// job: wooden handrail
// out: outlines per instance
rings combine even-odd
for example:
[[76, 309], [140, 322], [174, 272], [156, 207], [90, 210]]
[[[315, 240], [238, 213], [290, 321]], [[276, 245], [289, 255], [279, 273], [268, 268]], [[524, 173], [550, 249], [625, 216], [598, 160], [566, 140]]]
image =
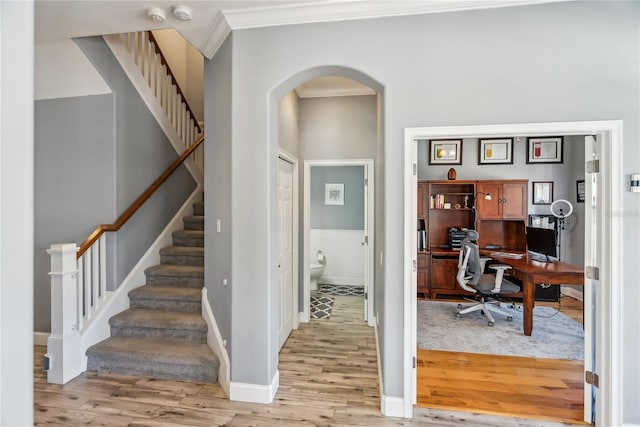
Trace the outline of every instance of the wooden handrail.
[[76, 257], [78, 260], [106, 231], [113, 232], [118, 231], [137, 211], [151, 196], [169, 177], [193, 152], [204, 141], [204, 134], [199, 136], [197, 140], [175, 160], [171, 166], [158, 178], [154, 181], [146, 191], [142, 193], [122, 215], [112, 224], [103, 224], [97, 227], [85, 240], [81, 245]]
[[159, 55], [161, 60], [161, 64], [167, 67], [167, 71], [172, 80], [172, 84], [175, 84], [176, 88], [192, 118], [194, 122], [200, 133], [202, 133], [202, 129], [191, 108], [183, 92], [180, 87], [176, 78], [165, 58], [165, 56], [160, 48], [158, 43], [151, 31], [148, 30], [149, 40], [154, 46], [155, 53]]

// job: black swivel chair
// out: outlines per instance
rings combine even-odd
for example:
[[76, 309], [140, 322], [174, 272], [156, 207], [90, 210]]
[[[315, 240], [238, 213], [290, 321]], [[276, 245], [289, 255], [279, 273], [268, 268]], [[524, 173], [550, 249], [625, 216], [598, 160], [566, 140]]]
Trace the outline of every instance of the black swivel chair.
[[481, 310], [488, 319], [488, 326], [494, 326], [494, 319], [491, 312], [504, 315], [509, 322], [513, 319], [511, 315], [496, 306], [500, 301], [496, 298], [501, 294], [520, 292], [520, 287], [504, 278], [504, 272], [512, 267], [504, 264], [490, 264], [489, 268], [495, 270], [495, 274], [484, 274], [486, 261], [491, 258], [481, 258], [477, 244], [473, 243], [478, 240], [479, 234], [474, 230], [468, 230], [467, 237], [463, 239], [459, 256], [457, 280], [462, 289], [474, 293], [478, 303], [463, 309], [462, 304], [457, 304], [460, 311], [455, 315], [459, 319], [465, 313]]

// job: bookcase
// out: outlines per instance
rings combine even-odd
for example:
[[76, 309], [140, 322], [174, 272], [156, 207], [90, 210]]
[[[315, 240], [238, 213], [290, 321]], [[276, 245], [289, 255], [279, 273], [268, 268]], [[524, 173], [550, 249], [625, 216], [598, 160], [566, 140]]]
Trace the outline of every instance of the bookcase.
[[[453, 295], [465, 295], [469, 294], [457, 286], [456, 279], [459, 251], [450, 239], [450, 229], [477, 229], [480, 235], [479, 245], [482, 249], [489, 245], [499, 246], [501, 250], [526, 250], [525, 231], [528, 203], [527, 196], [528, 180], [433, 180], [418, 182], [417, 228], [418, 232], [417, 289], [418, 295], [434, 299], [440, 294]], [[490, 198], [485, 198], [486, 194], [491, 194]]]

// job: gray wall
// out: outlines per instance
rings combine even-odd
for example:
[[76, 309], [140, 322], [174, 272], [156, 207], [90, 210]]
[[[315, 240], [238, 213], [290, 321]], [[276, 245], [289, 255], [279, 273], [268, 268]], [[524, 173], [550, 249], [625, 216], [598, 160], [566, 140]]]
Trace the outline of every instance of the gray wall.
[[[235, 344], [232, 340], [232, 296], [236, 286], [231, 268], [232, 256], [231, 228], [232, 224], [231, 206], [232, 200], [232, 187], [224, 183], [231, 183], [231, 161], [233, 150], [231, 142], [232, 56], [233, 34], [225, 42], [212, 60], [206, 62], [205, 73], [205, 126], [207, 130], [215, 128], [215, 132], [208, 132], [205, 150], [205, 169], [206, 183], [204, 187], [206, 204], [205, 227], [205, 285], [208, 291], [208, 299], [223, 339], [227, 339], [227, 350], [231, 359], [232, 379], [234, 374], [233, 351]], [[215, 233], [218, 218], [221, 223], [221, 234]], [[225, 278], [229, 281], [229, 286], [224, 287], [222, 283]], [[240, 307], [236, 315], [241, 317], [244, 310]], [[249, 169], [242, 169], [248, 174]], [[242, 257], [247, 263], [247, 256]], [[236, 152], [237, 157], [243, 155]]]
[[[35, 292], [34, 303], [35, 331], [50, 331], [50, 313], [49, 258], [43, 251], [52, 244], [73, 242], [80, 244], [93, 229], [102, 223], [113, 223], [129, 206], [176, 159], [177, 154], [133, 87], [109, 49], [100, 36], [77, 40], [80, 46], [114, 92], [109, 95], [43, 100], [36, 102], [35, 147], [35, 203], [34, 272]], [[115, 236], [108, 232], [109, 257], [116, 257], [108, 276], [110, 289], [117, 287], [178, 210], [197, 185], [185, 167], [180, 167]]]
[[[310, 186], [310, 228], [315, 229], [364, 230], [364, 168], [360, 166], [312, 166], [310, 170], [311, 179]], [[344, 183], [344, 205], [325, 205], [325, 187], [325, 183]]]
[[300, 151], [299, 147], [300, 143], [299, 126], [299, 99], [295, 91], [292, 91], [281, 99], [278, 106], [278, 144], [280, 148], [299, 159], [300, 157]]
[[301, 156], [306, 160], [333, 159], [375, 159], [377, 134], [376, 121], [376, 95], [356, 96], [317, 98], [303, 98], [299, 100], [300, 122]]
[[[273, 132], [277, 100], [302, 81], [339, 68], [346, 75], [351, 71], [384, 95], [384, 147], [379, 147], [384, 174], [380, 182], [383, 207], [382, 218], [382, 245], [376, 286], [384, 286], [378, 302], [382, 378], [385, 396], [402, 396], [403, 388], [403, 338], [403, 276], [405, 257], [403, 249], [404, 131], [405, 127], [566, 121], [611, 118], [624, 120], [624, 165], [618, 176], [627, 182], [629, 173], [636, 171], [640, 154], [638, 118], [640, 114], [639, 37], [640, 4], [633, 2], [564, 2], [537, 5], [357, 21], [285, 26], [237, 31], [233, 38], [232, 144], [239, 154], [232, 156], [231, 186], [234, 190], [233, 255], [253, 254], [252, 264], [233, 262], [234, 278], [247, 284], [233, 301], [246, 315], [233, 328], [243, 331], [244, 355], [233, 359], [237, 367], [247, 370], [241, 381], [266, 385], [275, 373], [277, 358], [277, 327], [259, 327], [267, 322], [276, 325], [277, 302], [274, 298], [276, 282], [276, 199], [272, 197], [277, 161], [277, 138]], [[640, 422], [640, 407], [634, 404], [640, 394], [640, 370], [635, 362], [640, 354], [640, 344], [633, 334], [640, 326], [632, 304], [640, 298], [640, 288], [634, 285], [636, 253], [633, 249], [640, 236], [640, 200], [634, 193], [623, 193], [624, 259], [623, 283], [613, 285], [623, 287], [625, 332], [623, 354], [625, 422]], [[216, 185], [208, 175], [206, 185]]]
[[[45, 251], [54, 243], [80, 243], [100, 224], [113, 222], [116, 215], [115, 196], [116, 190], [115, 186], [116, 176], [114, 94], [35, 101], [35, 141], [34, 162], [35, 166], [34, 223], [35, 230], [34, 245], [34, 319], [36, 331], [50, 331], [50, 257]], [[107, 275], [113, 289], [113, 267]], [[114, 255], [112, 243], [108, 248], [110, 256]]]

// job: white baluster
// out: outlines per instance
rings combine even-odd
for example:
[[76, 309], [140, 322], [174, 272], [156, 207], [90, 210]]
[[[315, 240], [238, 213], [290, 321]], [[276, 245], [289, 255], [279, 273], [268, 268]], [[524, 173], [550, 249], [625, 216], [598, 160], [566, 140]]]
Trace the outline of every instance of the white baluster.
[[91, 252], [89, 249], [82, 257], [83, 266], [84, 274], [83, 281], [84, 287], [83, 291], [84, 303], [84, 316], [86, 320], [91, 320], [91, 287], [92, 289], [91, 279], [93, 276], [91, 269], [92, 265], [91, 260]]
[[77, 302], [78, 324], [78, 330], [81, 331], [84, 326], [84, 300], [83, 296], [84, 284], [84, 269], [82, 260], [82, 256], [81, 258], [76, 260], [76, 267], [78, 271], [76, 275], [76, 284]]
[[106, 235], [103, 234], [99, 239], [100, 249], [100, 299], [105, 301], [106, 297], [106, 289], [107, 283], [106, 272], [107, 274], [106, 265]]
[[99, 307], [99, 297], [100, 275], [100, 263], [99, 245], [95, 243], [91, 248], [92, 268], [92, 280], [91, 278], [92, 286], [91, 310], [93, 314]]

